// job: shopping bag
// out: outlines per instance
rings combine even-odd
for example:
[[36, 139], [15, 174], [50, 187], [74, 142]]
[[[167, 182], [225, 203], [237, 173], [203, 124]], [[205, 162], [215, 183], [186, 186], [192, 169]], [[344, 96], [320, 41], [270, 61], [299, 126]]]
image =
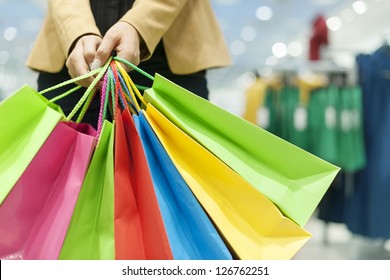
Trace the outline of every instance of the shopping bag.
[[115, 259], [172, 259], [172, 253], [170, 248], [151, 177], [141, 143], [132, 118], [128, 110], [121, 112], [118, 110], [116, 114], [115, 145], [115, 172], [114, 172], [115, 184]]
[[142, 146], [128, 107], [123, 85], [115, 63], [111, 62], [107, 74], [104, 78], [102, 90], [114, 101], [113, 106], [115, 112], [114, 163], [115, 202], [114, 217], [115, 247], [115, 259], [172, 259], [172, 253], [170, 248], [158, 203]]
[[[147, 210], [150, 214], [154, 207], [154, 205], [141, 199], [151, 201], [152, 193], [156, 193], [164, 224], [168, 236], [169, 244], [172, 248], [172, 254], [175, 259], [231, 259], [230, 253], [221, 239], [205, 213], [169, 159], [153, 132], [134, 115], [135, 121], [138, 125], [138, 132], [131, 118], [129, 110], [135, 113], [141, 111], [133, 91], [128, 74], [119, 64], [113, 63], [110, 71], [115, 82], [115, 95], [122, 97], [117, 103], [123, 104], [125, 109], [122, 113], [124, 125], [130, 146], [135, 168], [133, 176], [136, 182], [142, 183], [142, 187], [135, 191], [139, 197], [139, 213], [144, 214], [142, 218], [146, 218], [151, 222], [155, 222], [155, 233], [149, 232], [154, 247], [161, 248], [161, 238], [157, 238], [153, 235], [158, 234], [156, 226], [161, 218], [156, 215], [145, 215]], [[153, 184], [149, 191], [149, 180], [144, 179], [152, 175]], [[150, 204], [148, 210], [145, 209], [146, 204]], [[118, 121], [117, 131], [118, 131], [120, 121]], [[148, 241], [145, 238], [144, 243]]]
[[195, 195], [239, 259], [290, 259], [306, 242], [310, 238], [310, 234], [294, 222], [283, 216], [275, 205], [219, 159], [173, 124], [149, 103], [146, 110], [145, 116], [148, 122], [152, 127], [168, 154]]
[[94, 145], [95, 131], [90, 125], [60, 122], [54, 129], [36, 155], [32, 160], [0, 207], [0, 259], [57, 259], [66, 233], [81, 186], [87, 169]]
[[213, 260], [222, 259], [233, 259], [226, 246], [208, 217], [176, 168], [144, 117], [141, 110], [139, 116], [135, 115], [133, 117], [138, 131], [140, 135], [157, 196], [174, 259], [178, 260], [199, 259]]
[[63, 116], [60, 108], [46, 99], [29, 86], [25, 85], [0, 103], [0, 204], [2, 203], [12, 188], [20, 177], [52, 131]]
[[79, 260], [80, 259], [104, 259], [111, 260], [115, 258], [114, 237], [114, 163], [113, 159], [114, 133], [113, 134], [114, 126], [111, 122], [105, 120], [93, 155], [76, 203], [72, 217], [59, 257], [61, 259]]
[[[86, 74], [46, 89], [38, 93], [34, 89], [27, 85], [22, 87], [6, 99], [0, 103], [0, 204], [2, 203], [9, 192], [15, 184], [52, 131], [60, 120], [70, 121], [83, 104], [88, 105], [87, 99], [91, 97], [96, 85], [108, 67], [108, 62], [104, 66]], [[74, 109], [68, 116], [64, 116], [62, 109], [54, 102], [59, 99], [65, 97], [73, 92], [82, 86], [77, 86], [50, 100], [46, 99], [42, 94], [47, 92], [98, 74], [87, 89]], [[88, 108], [85, 105], [83, 109]]]
[[154, 106], [175, 124], [218, 157], [277, 205], [285, 215], [302, 226], [307, 222], [339, 170], [339, 168], [250, 123], [239, 117], [199, 97], [161, 76], [156, 74], [152, 88], [147, 89], [144, 94], [146, 101]]

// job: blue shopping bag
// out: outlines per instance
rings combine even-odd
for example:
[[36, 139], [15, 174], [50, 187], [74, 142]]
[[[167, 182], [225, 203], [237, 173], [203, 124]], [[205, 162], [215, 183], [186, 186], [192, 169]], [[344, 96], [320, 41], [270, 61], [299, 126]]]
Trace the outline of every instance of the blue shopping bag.
[[210, 260], [220, 260], [233, 259], [224, 242], [199, 203], [176, 168], [155, 134], [141, 110], [138, 115], [132, 115], [141, 139], [156, 192], [158, 201], [174, 259], [179, 260], [193, 260], [197, 259]]

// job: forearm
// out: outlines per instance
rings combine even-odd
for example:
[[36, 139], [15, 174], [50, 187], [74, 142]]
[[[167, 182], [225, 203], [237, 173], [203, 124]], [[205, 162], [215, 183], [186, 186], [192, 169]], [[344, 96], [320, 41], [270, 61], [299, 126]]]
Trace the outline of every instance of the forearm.
[[48, 6], [49, 14], [54, 23], [54, 27], [64, 54], [67, 57], [73, 44], [74, 44], [77, 39], [86, 34], [93, 34], [101, 36], [100, 32], [96, 25], [90, 6], [89, 0], [48, 0]]
[[141, 51], [146, 54], [141, 58], [143, 59], [148, 58], [151, 54], [163, 36], [170, 27], [182, 9], [189, 0], [144, 0], [140, 1], [135, 1], [133, 8], [124, 15], [121, 20], [133, 25], [140, 35], [146, 48], [146, 49]]

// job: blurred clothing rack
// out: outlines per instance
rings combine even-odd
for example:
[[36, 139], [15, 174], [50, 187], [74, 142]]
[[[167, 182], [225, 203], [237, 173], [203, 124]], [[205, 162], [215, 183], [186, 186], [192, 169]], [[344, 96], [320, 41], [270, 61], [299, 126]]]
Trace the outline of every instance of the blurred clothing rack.
[[356, 67], [345, 67], [337, 64], [331, 60], [319, 60], [317, 61], [306, 61], [302, 62], [292, 61], [288, 61], [276, 64], [277, 65], [259, 67], [262, 68], [271, 68], [271, 74], [296, 75], [306, 75], [312, 73], [312, 74], [325, 75], [329, 78], [329, 82], [331, 82], [345, 86], [348, 85], [357, 85], [357, 71]]

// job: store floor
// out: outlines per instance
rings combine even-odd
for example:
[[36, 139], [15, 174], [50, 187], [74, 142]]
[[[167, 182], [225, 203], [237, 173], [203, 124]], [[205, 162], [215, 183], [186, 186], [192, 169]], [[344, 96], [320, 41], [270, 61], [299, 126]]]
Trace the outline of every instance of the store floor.
[[346, 227], [342, 224], [328, 223], [327, 225], [322, 221], [314, 217], [313, 217], [305, 227], [313, 236], [295, 256], [293, 259], [300, 260], [390, 260], [390, 240], [374, 240], [351, 234]]

